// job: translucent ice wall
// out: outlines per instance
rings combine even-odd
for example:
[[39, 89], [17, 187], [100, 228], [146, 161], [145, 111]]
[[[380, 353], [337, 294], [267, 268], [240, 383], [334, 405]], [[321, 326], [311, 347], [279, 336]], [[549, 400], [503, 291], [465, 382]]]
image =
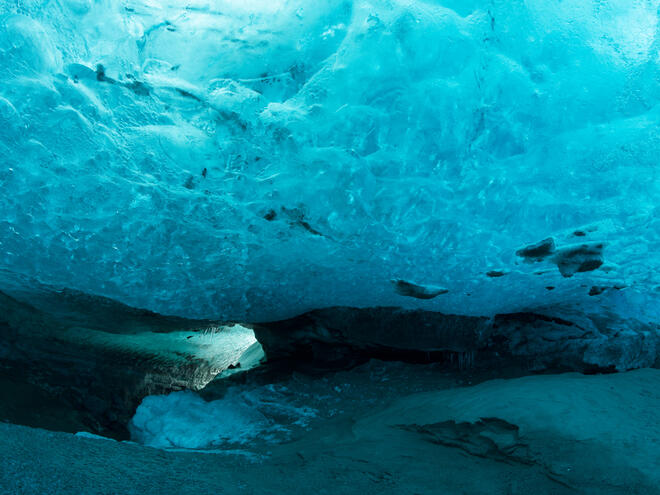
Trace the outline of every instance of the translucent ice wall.
[[[490, 314], [549, 305], [567, 305], [622, 312], [638, 306], [657, 318], [660, 277], [660, 74], [658, 0], [354, 0], [0, 0], [0, 270], [116, 299], [131, 305], [182, 316], [258, 320], [281, 318], [328, 305], [400, 305], [464, 314]], [[523, 248], [552, 237], [552, 248], [543, 257]]]

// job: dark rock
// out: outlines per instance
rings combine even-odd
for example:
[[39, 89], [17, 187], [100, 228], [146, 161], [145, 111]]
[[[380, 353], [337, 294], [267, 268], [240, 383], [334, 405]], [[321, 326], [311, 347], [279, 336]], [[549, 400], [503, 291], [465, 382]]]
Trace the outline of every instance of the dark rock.
[[584, 272], [596, 270], [604, 263], [603, 258], [604, 243], [593, 243], [591, 244], [584, 244], [566, 247], [558, 251], [553, 260], [557, 265], [562, 276], [568, 278], [579, 272]]
[[297, 224], [299, 225], [307, 231], [312, 234], [318, 236], [323, 236], [323, 234], [319, 231], [313, 228], [307, 221], [302, 220]]
[[298, 207], [290, 208], [282, 206], [281, 211], [284, 216], [288, 217], [290, 225], [300, 227], [311, 234], [317, 236], [323, 237], [324, 235], [319, 231], [310, 225], [306, 218], [306, 208], [302, 205]]
[[103, 65], [102, 64], [98, 64], [96, 70], [96, 77], [97, 81], [102, 82], [109, 82], [114, 83], [114, 80], [107, 78], [105, 73], [105, 69]]
[[553, 238], [548, 238], [539, 242], [522, 248], [516, 251], [516, 255], [523, 258], [529, 262], [538, 262], [542, 261], [555, 252], [555, 242]]
[[394, 279], [390, 281], [399, 295], [421, 299], [433, 299], [439, 295], [448, 293], [450, 290], [436, 286], [423, 286], [399, 279]]
[[592, 296], [600, 295], [601, 294], [608, 290], [616, 290], [618, 291], [627, 288], [627, 286], [623, 284], [616, 284], [611, 286], [592, 286], [589, 291], [589, 295]]
[[[619, 370], [653, 366], [660, 355], [660, 327], [630, 319], [617, 319], [613, 314], [602, 318], [571, 315], [571, 319], [561, 316], [527, 312], [501, 315], [495, 317], [490, 335], [488, 348], [506, 361], [510, 362], [519, 359], [527, 362], [530, 369], [543, 370], [572, 370], [584, 372], [588, 370], [613, 368]], [[479, 355], [486, 353], [484, 349], [479, 351]]]
[[501, 277], [507, 274], [505, 272], [497, 270], [491, 270], [486, 273], [487, 276], [493, 278]]
[[140, 81], [134, 80], [130, 82], [122, 84], [128, 89], [132, 91], [136, 94], [140, 96], [148, 96], [151, 91], [150, 87], [146, 84]]
[[188, 91], [180, 88], [175, 88], [175, 89], [181, 96], [192, 99], [198, 102], [202, 101], [199, 97]]
[[268, 221], [272, 221], [276, 218], [276, 214], [277, 215], [275, 211], [271, 209], [265, 214], [264, 214], [263, 218]]

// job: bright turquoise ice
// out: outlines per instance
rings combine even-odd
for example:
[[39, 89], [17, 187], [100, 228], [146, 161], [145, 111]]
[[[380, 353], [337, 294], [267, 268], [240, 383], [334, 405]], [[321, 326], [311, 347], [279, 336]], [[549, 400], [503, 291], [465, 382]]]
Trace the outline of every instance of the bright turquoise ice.
[[[0, 1], [0, 268], [48, 283], [115, 298], [131, 305], [184, 316], [241, 319], [275, 319], [330, 305], [402, 305], [465, 314], [489, 314], [555, 305], [660, 315], [660, 41], [658, 0], [449, 0], [445, 1], [361, 0], [102, 0]], [[552, 262], [524, 263], [515, 250], [552, 236], [558, 248], [585, 242], [605, 243], [603, 267], [565, 279]], [[394, 291], [391, 278], [449, 289], [429, 301], [405, 297]], [[590, 286], [627, 286], [589, 297]], [[486, 277], [491, 270], [507, 272], [503, 277]]]

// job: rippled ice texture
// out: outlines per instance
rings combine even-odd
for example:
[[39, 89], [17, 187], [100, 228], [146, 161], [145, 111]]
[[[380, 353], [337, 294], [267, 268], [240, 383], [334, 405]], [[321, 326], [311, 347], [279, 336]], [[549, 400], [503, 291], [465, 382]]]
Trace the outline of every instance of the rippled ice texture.
[[[100, 0], [1, 0], [0, 21], [0, 267], [51, 284], [115, 298], [131, 305], [183, 316], [257, 320], [274, 319], [329, 305], [401, 305], [465, 314], [486, 314], [555, 305], [640, 313], [657, 319], [660, 264], [660, 142], [658, 0], [456, 0], [434, 1], [374, 0]], [[552, 236], [558, 249], [578, 243], [604, 243], [604, 266], [564, 278], [551, 261], [525, 263], [515, 250]], [[391, 279], [449, 289], [431, 300], [414, 299], [397, 293]], [[591, 285], [627, 287], [588, 296]], [[503, 271], [503, 277], [487, 277], [489, 271]]]

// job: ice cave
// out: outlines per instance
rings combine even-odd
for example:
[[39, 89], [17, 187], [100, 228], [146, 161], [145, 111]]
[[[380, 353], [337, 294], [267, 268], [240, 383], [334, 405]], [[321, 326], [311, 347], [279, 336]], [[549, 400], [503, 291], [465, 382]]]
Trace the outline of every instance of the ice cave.
[[216, 494], [660, 495], [660, 0], [0, 0], [0, 495]]

